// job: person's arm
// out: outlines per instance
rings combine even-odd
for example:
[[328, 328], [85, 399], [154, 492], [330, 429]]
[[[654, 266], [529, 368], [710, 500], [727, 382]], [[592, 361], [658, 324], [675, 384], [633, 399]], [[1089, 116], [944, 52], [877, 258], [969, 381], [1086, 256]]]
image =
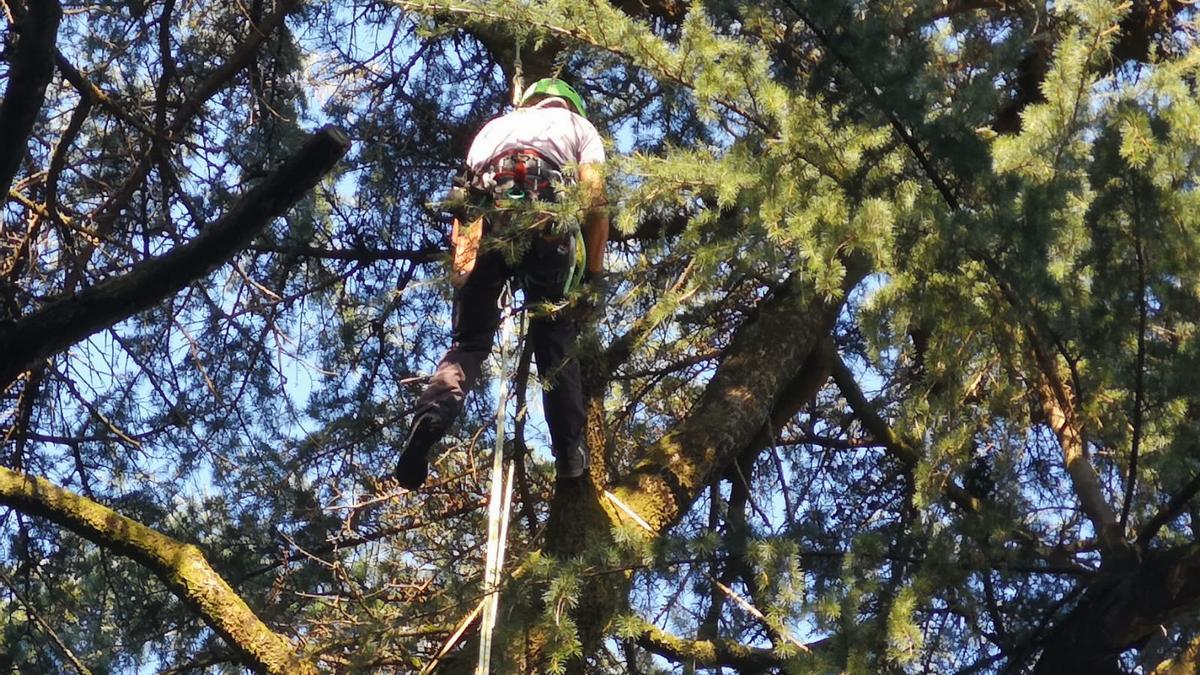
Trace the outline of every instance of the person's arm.
[[598, 164], [588, 164], [579, 165], [579, 180], [583, 187], [587, 206], [584, 216], [583, 230], [586, 252], [586, 264], [585, 269], [588, 274], [598, 274], [604, 271], [604, 254], [609, 235], [609, 226], [608, 205], [603, 178]]

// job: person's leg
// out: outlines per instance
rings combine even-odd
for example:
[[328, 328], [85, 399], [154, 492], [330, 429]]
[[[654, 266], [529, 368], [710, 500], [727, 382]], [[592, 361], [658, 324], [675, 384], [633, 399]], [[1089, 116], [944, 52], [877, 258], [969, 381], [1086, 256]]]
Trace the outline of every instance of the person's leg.
[[543, 405], [551, 437], [558, 479], [572, 479], [585, 475], [588, 464], [588, 455], [582, 441], [585, 413], [578, 360], [568, 355], [575, 343], [578, 330], [576, 323], [565, 311], [546, 312], [536, 306], [542, 302], [561, 303], [572, 257], [568, 244], [538, 238], [522, 261], [521, 270], [527, 303], [530, 307], [529, 333], [539, 374], [543, 382]]
[[394, 474], [399, 485], [413, 490], [423, 484], [428, 472], [428, 453], [461, 412], [465, 398], [479, 377], [483, 363], [490, 351], [500, 315], [497, 302], [509, 272], [502, 256], [497, 250], [479, 254], [475, 267], [462, 287], [456, 291], [452, 312], [452, 345], [439, 364], [427, 387], [419, 397], [412, 424]]

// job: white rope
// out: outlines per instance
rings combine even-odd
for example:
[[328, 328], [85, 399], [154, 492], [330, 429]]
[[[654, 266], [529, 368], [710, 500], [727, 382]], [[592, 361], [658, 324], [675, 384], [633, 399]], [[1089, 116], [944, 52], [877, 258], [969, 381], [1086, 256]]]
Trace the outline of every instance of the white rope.
[[510, 462], [506, 478], [504, 468], [504, 447], [509, 378], [508, 371], [514, 320], [510, 285], [506, 284], [500, 298], [502, 319], [499, 360], [500, 376], [498, 385], [495, 442], [488, 513], [488, 531], [483, 586], [484, 597], [481, 624], [481, 632], [476, 675], [489, 675], [492, 641], [500, 599], [499, 590], [508, 526], [508, 516], [512, 497], [513, 467]]
[[521, 39], [519, 36], [515, 42], [515, 52], [514, 65], [513, 86], [512, 103], [514, 107], [518, 106], [522, 95], [524, 91], [524, 82], [522, 62], [520, 53], [521, 51]]

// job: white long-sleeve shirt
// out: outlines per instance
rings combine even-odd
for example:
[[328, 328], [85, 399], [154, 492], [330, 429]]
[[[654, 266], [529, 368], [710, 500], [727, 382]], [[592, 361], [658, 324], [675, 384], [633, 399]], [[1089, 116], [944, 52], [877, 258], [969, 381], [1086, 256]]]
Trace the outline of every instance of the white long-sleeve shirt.
[[605, 159], [604, 147], [596, 128], [586, 119], [572, 111], [564, 99], [551, 96], [532, 106], [519, 108], [487, 123], [476, 136], [468, 152], [467, 164], [473, 171], [482, 172], [492, 158], [511, 150], [532, 149], [562, 167], [573, 164], [603, 163]]

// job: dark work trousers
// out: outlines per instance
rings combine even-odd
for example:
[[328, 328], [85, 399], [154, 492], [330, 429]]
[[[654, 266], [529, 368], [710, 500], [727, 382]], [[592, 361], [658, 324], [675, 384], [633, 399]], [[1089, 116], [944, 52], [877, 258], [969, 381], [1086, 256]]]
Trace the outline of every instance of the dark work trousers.
[[543, 405], [555, 456], [574, 449], [580, 443], [585, 419], [579, 363], [567, 353], [574, 344], [578, 331], [577, 322], [564, 311], [547, 312], [538, 306], [544, 302], [561, 302], [564, 298], [564, 287], [572, 261], [568, 244], [536, 237], [517, 265], [507, 262], [501, 252], [490, 248], [485, 237], [475, 267], [454, 297], [452, 324], [452, 344], [418, 401], [415, 419], [426, 413], [433, 413], [447, 429], [461, 411], [465, 397], [477, 381], [484, 361], [491, 349], [500, 318], [499, 298], [506, 280], [514, 277], [523, 289], [529, 318], [528, 331], [538, 371], [543, 381]]

